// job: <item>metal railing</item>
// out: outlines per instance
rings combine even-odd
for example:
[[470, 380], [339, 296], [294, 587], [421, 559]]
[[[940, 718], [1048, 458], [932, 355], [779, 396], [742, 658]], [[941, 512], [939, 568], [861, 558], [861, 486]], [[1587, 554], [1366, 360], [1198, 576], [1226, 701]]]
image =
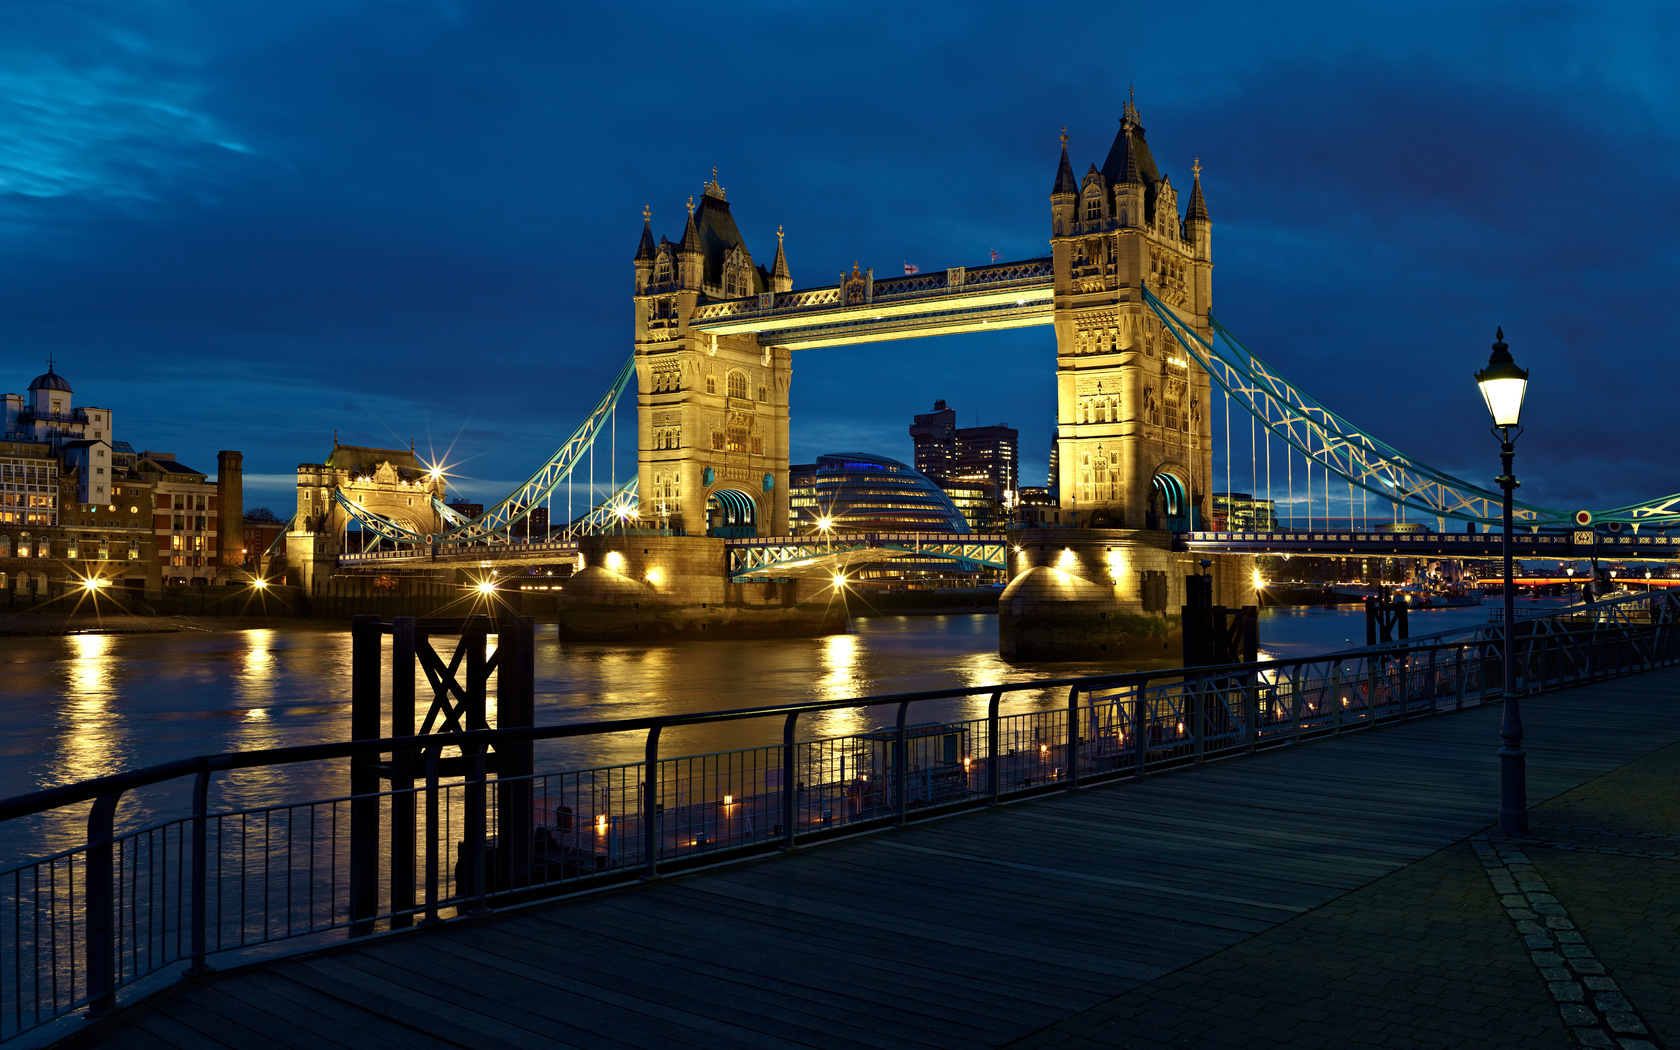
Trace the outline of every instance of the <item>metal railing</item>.
[[[1488, 626], [1471, 638], [1412, 642], [1302, 659], [1028, 682], [714, 712], [281, 748], [191, 758], [0, 801], [0, 822], [86, 807], [86, 842], [0, 872], [0, 1042], [82, 1009], [97, 1017], [114, 1008], [119, 990], [183, 962], [192, 973], [288, 948], [300, 950], [365, 934], [439, 922], [689, 866], [787, 850], [830, 836], [900, 826], [914, 819], [1226, 757], [1477, 705], [1500, 695], [1503, 626]], [[1680, 599], [1651, 595], [1639, 617], [1576, 613], [1515, 625], [1519, 689], [1532, 692], [1680, 662]], [[230, 772], [354, 758], [404, 769], [402, 789], [219, 811], [209, 805], [216, 778]], [[642, 733], [641, 762], [507, 778], [486, 767], [498, 743], [592, 737]], [[678, 758], [661, 753], [661, 733], [670, 728], [760, 719], [780, 720], [781, 743]], [[114, 821], [125, 793], [166, 784], [191, 785], [191, 813], [120, 834]], [[352, 884], [350, 813], [356, 806], [366, 826], [413, 828], [407, 850], [376, 861], [378, 880]], [[886, 727], [841, 737], [800, 739], [800, 719], [818, 712], [885, 707]], [[532, 835], [529, 850], [498, 840], [501, 800], [530, 798]], [[984, 717], [914, 722], [912, 712], [952, 700], [984, 701]]]

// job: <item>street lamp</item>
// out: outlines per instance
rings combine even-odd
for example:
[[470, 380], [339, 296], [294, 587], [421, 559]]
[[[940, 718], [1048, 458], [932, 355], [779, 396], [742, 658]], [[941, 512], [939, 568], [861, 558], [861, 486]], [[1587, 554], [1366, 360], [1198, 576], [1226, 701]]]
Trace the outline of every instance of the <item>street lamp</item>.
[[1512, 494], [1518, 483], [1513, 474], [1514, 438], [1522, 432], [1519, 421], [1529, 373], [1516, 366], [1503, 339], [1502, 327], [1498, 329], [1487, 367], [1475, 376], [1493, 421], [1493, 432], [1501, 443], [1502, 474], [1496, 479], [1503, 492], [1503, 527], [1502, 550], [1504, 598], [1503, 668], [1503, 711], [1501, 729], [1499, 831], [1504, 834], [1521, 834], [1527, 831], [1525, 753], [1521, 747], [1523, 733], [1515, 681], [1514, 644], [1515, 627], [1512, 546], [1513, 521]]

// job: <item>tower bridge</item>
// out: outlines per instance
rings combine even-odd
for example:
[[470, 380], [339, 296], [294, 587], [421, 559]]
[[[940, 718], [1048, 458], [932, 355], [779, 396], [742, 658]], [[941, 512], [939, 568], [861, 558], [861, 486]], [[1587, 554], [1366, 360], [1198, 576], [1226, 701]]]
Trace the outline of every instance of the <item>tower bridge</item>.
[[[770, 265], [756, 263], [716, 173], [688, 203], [679, 239], [655, 238], [649, 209], [632, 262], [633, 352], [595, 411], [520, 488], [474, 520], [454, 520], [438, 503], [436, 524], [394, 519], [343, 491], [331, 494], [341, 509], [399, 550], [423, 550], [432, 562], [529, 559], [539, 553], [512, 545], [516, 523], [570, 478], [615, 419], [619, 395], [635, 387], [636, 475], [607, 502], [551, 539], [576, 543], [580, 569], [561, 598], [580, 630], [681, 632], [688, 621], [751, 634], [754, 622], [793, 632], [829, 629], [834, 594], [823, 578], [838, 568], [911, 554], [1007, 568], [1012, 578], [1000, 607], [1001, 649], [1010, 656], [1075, 656], [1159, 649], [1200, 560], [1211, 560], [1215, 603], [1237, 606], [1253, 600], [1252, 555], [1277, 551], [1484, 554], [1493, 540], [1448, 532], [1448, 521], [1497, 524], [1502, 496], [1410, 457], [1324, 405], [1239, 341], [1212, 313], [1212, 219], [1194, 161], [1184, 198], [1152, 154], [1137, 106], [1128, 99], [1103, 161], [1077, 173], [1065, 130], [1049, 194], [1043, 257], [883, 278], [856, 261], [831, 284], [796, 289], [781, 228]], [[1057, 413], [1052, 478], [1057, 497], [1043, 528], [996, 537], [790, 537], [790, 398], [795, 350], [1029, 326], [1053, 330]], [[1275, 455], [1293, 508], [1299, 470], [1308, 530], [1210, 533], [1215, 491], [1230, 505], [1245, 459], [1256, 500], [1263, 456], [1268, 501]], [[1333, 530], [1328, 507], [1332, 486], [1346, 486], [1348, 504], [1388, 504], [1398, 520], [1436, 521], [1432, 539]], [[1575, 514], [1521, 503], [1514, 510], [1536, 556], [1600, 549], [1568, 531]], [[1587, 521], [1659, 528], [1680, 525], [1680, 495], [1584, 515]], [[416, 557], [376, 552], [339, 560], [362, 568]], [[1666, 557], [1672, 547], [1650, 535], [1637, 537], [1637, 556]], [[309, 523], [300, 486], [299, 522]]]

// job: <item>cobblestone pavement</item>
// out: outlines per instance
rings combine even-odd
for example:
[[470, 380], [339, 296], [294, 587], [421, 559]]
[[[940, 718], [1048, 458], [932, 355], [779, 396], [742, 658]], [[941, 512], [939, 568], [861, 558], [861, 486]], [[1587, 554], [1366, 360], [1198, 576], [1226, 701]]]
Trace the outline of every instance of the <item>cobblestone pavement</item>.
[[1673, 744], [1533, 809], [1529, 836], [1460, 842], [1313, 911], [1010, 1044], [1013, 1048], [1354, 1047], [1615, 1047], [1625, 1050], [1680, 1046], [1680, 745]]

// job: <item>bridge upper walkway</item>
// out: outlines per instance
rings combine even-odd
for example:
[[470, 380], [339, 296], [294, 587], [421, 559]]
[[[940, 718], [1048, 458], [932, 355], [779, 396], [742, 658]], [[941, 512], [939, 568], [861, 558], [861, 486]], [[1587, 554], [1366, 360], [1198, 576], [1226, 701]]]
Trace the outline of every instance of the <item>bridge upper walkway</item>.
[[[1497, 797], [1498, 704], [1037, 800], [805, 849], [759, 863], [709, 870], [211, 975], [122, 1010], [63, 1043], [81, 1050], [290, 1046], [397, 1047], [1023, 1047], [1321, 1045], [1522, 1046], [1574, 1046], [1564, 1022], [1653, 1026], [1656, 1036], [1680, 1037], [1664, 960], [1675, 922], [1659, 901], [1678, 884], [1651, 846], [1671, 846], [1680, 825], [1653, 800], [1680, 785], [1680, 670], [1665, 669], [1525, 699], [1530, 798], [1541, 804], [1531, 842], [1466, 843], [1489, 825]], [[1571, 934], [1575, 970], [1527, 942], [1555, 937], [1540, 922]], [[1560, 825], [1611, 824], [1645, 839], [1613, 839], [1615, 827], [1575, 834]]]

